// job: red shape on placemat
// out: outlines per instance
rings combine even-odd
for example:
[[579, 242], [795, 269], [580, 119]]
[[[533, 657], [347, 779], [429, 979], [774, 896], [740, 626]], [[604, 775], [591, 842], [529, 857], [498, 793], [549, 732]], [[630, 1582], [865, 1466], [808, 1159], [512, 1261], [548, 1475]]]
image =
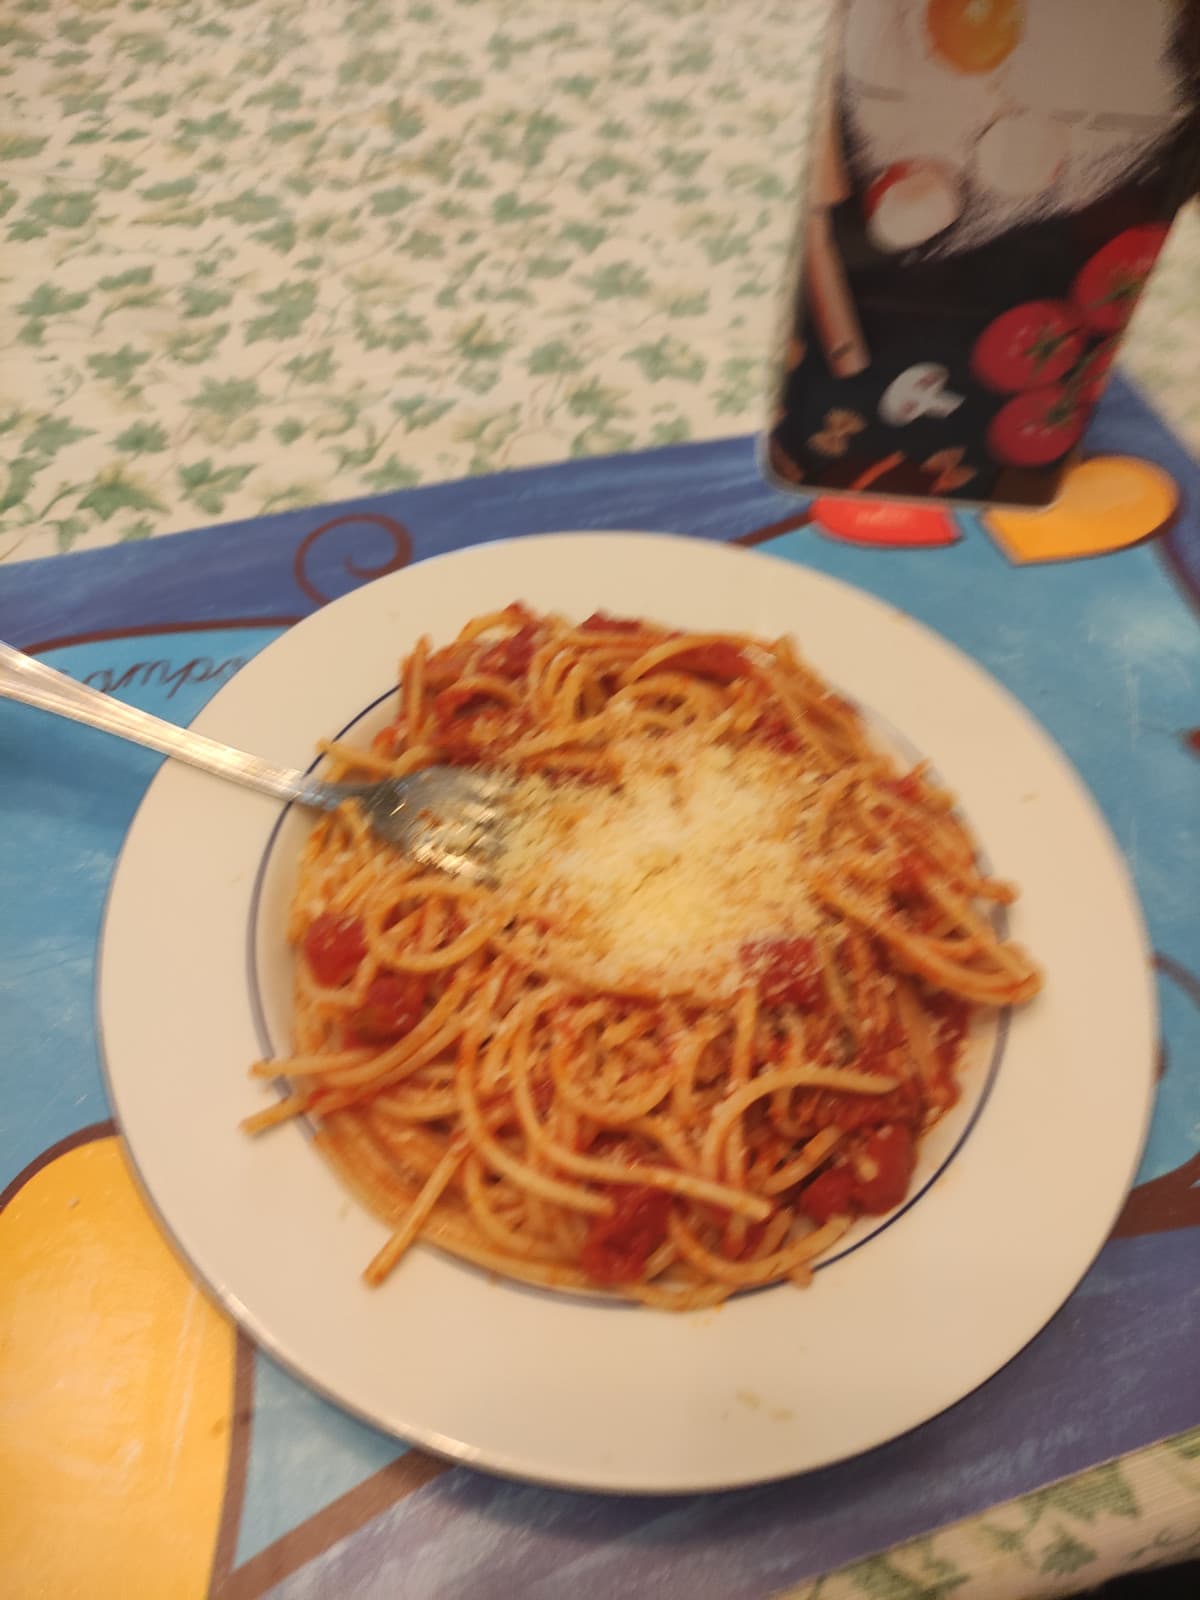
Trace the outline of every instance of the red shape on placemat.
[[812, 508], [814, 525], [819, 533], [841, 541], [864, 546], [904, 548], [947, 546], [959, 542], [962, 536], [951, 513], [944, 509], [878, 499], [819, 498]]

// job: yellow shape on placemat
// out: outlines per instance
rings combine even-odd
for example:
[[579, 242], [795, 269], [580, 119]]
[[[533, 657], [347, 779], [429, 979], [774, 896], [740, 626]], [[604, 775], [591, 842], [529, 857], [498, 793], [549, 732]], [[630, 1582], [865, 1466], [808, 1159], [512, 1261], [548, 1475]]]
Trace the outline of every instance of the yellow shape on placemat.
[[131, 1177], [116, 1139], [110, 1135], [68, 1150], [31, 1177], [0, 1216], [0, 1591], [14, 1600], [37, 1596], [94, 1600], [189, 1600], [207, 1593], [226, 1475], [233, 1389], [235, 1330], [194, 1285], [158, 1231]]
[[1120, 456], [1097, 456], [1079, 463], [1066, 474], [1055, 502], [1042, 510], [1031, 511], [990, 508], [980, 516], [984, 527], [995, 537], [1010, 560], [1017, 564], [1067, 560], [1099, 555], [1125, 548], [1160, 532], [1170, 523], [1180, 500], [1177, 484], [1164, 469], [1142, 459]]

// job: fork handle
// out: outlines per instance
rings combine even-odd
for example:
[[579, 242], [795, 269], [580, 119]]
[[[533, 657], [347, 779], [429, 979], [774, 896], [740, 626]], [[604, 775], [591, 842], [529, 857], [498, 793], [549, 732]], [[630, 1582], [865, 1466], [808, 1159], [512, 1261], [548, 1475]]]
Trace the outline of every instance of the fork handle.
[[301, 771], [281, 767], [145, 712], [79, 682], [0, 641], [0, 696], [38, 708], [117, 736], [278, 799], [317, 803], [317, 786]]

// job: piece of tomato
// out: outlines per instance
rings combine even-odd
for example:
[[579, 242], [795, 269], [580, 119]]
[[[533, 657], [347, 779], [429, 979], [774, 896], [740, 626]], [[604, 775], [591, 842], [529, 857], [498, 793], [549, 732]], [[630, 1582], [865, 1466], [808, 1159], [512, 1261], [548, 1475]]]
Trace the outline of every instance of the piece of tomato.
[[324, 987], [332, 988], [344, 986], [354, 975], [366, 951], [363, 924], [357, 917], [326, 912], [319, 915], [310, 925], [303, 937], [302, 948], [305, 959], [316, 981]]
[[451, 723], [460, 716], [470, 716], [487, 707], [494, 707], [497, 703], [495, 698], [469, 685], [454, 685], [437, 693], [434, 699], [432, 709], [435, 721], [441, 726]]
[[530, 1092], [532, 1101], [539, 1118], [545, 1118], [554, 1102], [556, 1093], [554, 1082], [549, 1076], [541, 1076], [530, 1079]]
[[903, 1125], [887, 1125], [871, 1131], [857, 1160], [854, 1202], [860, 1211], [873, 1215], [886, 1213], [902, 1202], [908, 1192], [916, 1162], [916, 1142], [911, 1129]]
[[826, 1168], [803, 1187], [798, 1196], [798, 1207], [815, 1223], [822, 1225], [835, 1216], [852, 1215], [854, 1210], [855, 1173], [847, 1163]]
[[694, 647], [663, 661], [662, 670], [689, 672], [697, 676], [725, 684], [747, 676], [750, 670], [748, 661], [739, 648], [724, 641], [717, 641]]
[[744, 969], [758, 980], [760, 999], [767, 1005], [794, 1004], [802, 1008], [812, 1008], [820, 1003], [824, 990], [821, 966], [815, 942], [807, 937], [766, 939], [748, 942], [741, 946], [740, 957]]
[[1083, 349], [1084, 341], [1077, 312], [1065, 301], [1041, 300], [1023, 303], [998, 316], [977, 339], [971, 354], [971, 367], [976, 378], [991, 389], [1006, 393], [1021, 392], [1055, 382], [1073, 367]]
[[520, 715], [502, 711], [492, 703], [455, 718], [448, 724], [440, 725], [435, 736], [439, 761], [449, 765], [466, 765], [489, 764], [508, 753], [513, 743], [527, 731], [527, 719]]
[[788, 755], [801, 754], [803, 745], [790, 722], [782, 714], [776, 713], [764, 717], [755, 729], [756, 734], [767, 748], [779, 754]]
[[867, 1136], [864, 1145], [854, 1158], [843, 1160], [819, 1173], [800, 1190], [797, 1200], [800, 1210], [819, 1226], [838, 1215], [880, 1215], [892, 1210], [903, 1201], [908, 1192], [916, 1162], [916, 1140], [913, 1130], [908, 1125], [890, 1124], [872, 1130]]
[[957, 1060], [966, 1035], [970, 1018], [969, 1003], [959, 996], [942, 991], [926, 993], [923, 1001], [925, 1008], [935, 1019], [935, 1037], [939, 1066], [948, 1071]]
[[424, 666], [424, 685], [427, 690], [434, 693], [456, 682], [465, 669], [473, 646], [456, 642], [441, 648], [429, 656]]
[[535, 624], [527, 623], [506, 638], [490, 645], [479, 658], [478, 670], [482, 673], [509, 679], [520, 679], [526, 676], [540, 637], [539, 629]]
[[1142, 224], [1124, 230], [1095, 253], [1077, 274], [1071, 289], [1072, 300], [1090, 327], [1099, 332], [1112, 333], [1124, 328], [1129, 321], [1169, 232], [1165, 224]]
[[394, 758], [403, 745], [404, 729], [400, 723], [394, 723], [380, 730], [371, 741], [371, 752], [385, 758]]
[[881, 780], [880, 786], [911, 805], [920, 801], [922, 792], [921, 778], [917, 773], [911, 771], [897, 778]]
[[[924, 1105], [921, 1090], [909, 1080], [883, 1095], [864, 1095], [828, 1090], [800, 1090], [792, 1098], [792, 1114], [795, 1122], [815, 1132], [827, 1126], [837, 1126], [845, 1133], [896, 1122], [918, 1125], [923, 1115]], [[872, 1070], [871, 1061], [856, 1060], [852, 1070]], [[876, 1070], [887, 1070], [881, 1066]]]
[[614, 1185], [610, 1191], [614, 1207], [612, 1216], [594, 1218], [580, 1254], [580, 1263], [587, 1275], [598, 1284], [612, 1285], [636, 1281], [644, 1275], [648, 1258], [666, 1238], [672, 1196], [666, 1191], [645, 1186]]
[[926, 891], [926, 882], [930, 864], [920, 851], [915, 849], [902, 852], [891, 876], [890, 891], [901, 904], [909, 904], [923, 897]]
[[1052, 385], [1017, 395], [1006, 403], [992, 420], [987, 431], [987, 446], [993, 458], [1008, 465], [1028, 467], [1047, 465], [1060, 459], [1078, 443], [1086, 422], [1085, 410], [1063, 385]]
[[582, 631], [597, 632], [605, 632], [617, 634], [633, 634], [643, 632], [646, 625], [640, 620], [614, 617], [602, 612], [596, 612], [589, 616], [581, 625]]
[[767, 1221], [745, 1224], [739, 1240], [731, 1224], [727, 1225], [720, 1244], [720, 1253], [727, 1259], [733, 1261], [749, 1260], [760, 1245], [765, 1234]]
[[349, 1017], [350, 1030], [358, 1041], [367, 1044], [388, 1043], [411, 1031], [422, 1015], [426, 998], [427, 980], [422, 974], [380, 972], [371, 980], [362, 1004]]

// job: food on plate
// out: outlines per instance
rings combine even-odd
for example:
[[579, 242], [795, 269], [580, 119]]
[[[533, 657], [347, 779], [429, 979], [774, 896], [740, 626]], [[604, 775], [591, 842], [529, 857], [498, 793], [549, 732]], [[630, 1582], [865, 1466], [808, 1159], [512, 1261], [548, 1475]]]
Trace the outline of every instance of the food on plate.
[[289, 1081], [287, 1096], [247, 1124], [255, 1132], [300, 1115], [315, 1122], [317, 1145], [349, 1186], [393, 1231], [365, 1274], [378, 1284], [418, 1239], [498, 1274], [558, 1290], [609, 1290], [649, 1305], [683, 1310], [716, 1303], [739, 1289], [788, 1280], [799, 1284], [858, 1216], [886, 1214], [908, 1196], [924, 1132], [955, 1102], [972, 1012], [1029, 1000], [1041, 979], [1025, 953], [998, 934], [987, 912], [1014, 899], [1014, 890], [987, 874], [951, 797], [921, 764], [906, 772], [870, 740], [858, 711], [799, 659], [792, 645], [596, 614], [577, 624], [516, 605], [474, 620], [441, 649], [423, 638], [401, 666], [398, 716], [364, 750], [333, 743], [327, 758], [336, 777], [400, 775], [439, 762], [505, 769], [516, 781], [511, 823], [493, 883], [483, 885], [428, 871], [379, 842], [351, 803], [316, 824], [305, 848], [287, 932], [296, 952], [293, 1054], [254, 1069]]

